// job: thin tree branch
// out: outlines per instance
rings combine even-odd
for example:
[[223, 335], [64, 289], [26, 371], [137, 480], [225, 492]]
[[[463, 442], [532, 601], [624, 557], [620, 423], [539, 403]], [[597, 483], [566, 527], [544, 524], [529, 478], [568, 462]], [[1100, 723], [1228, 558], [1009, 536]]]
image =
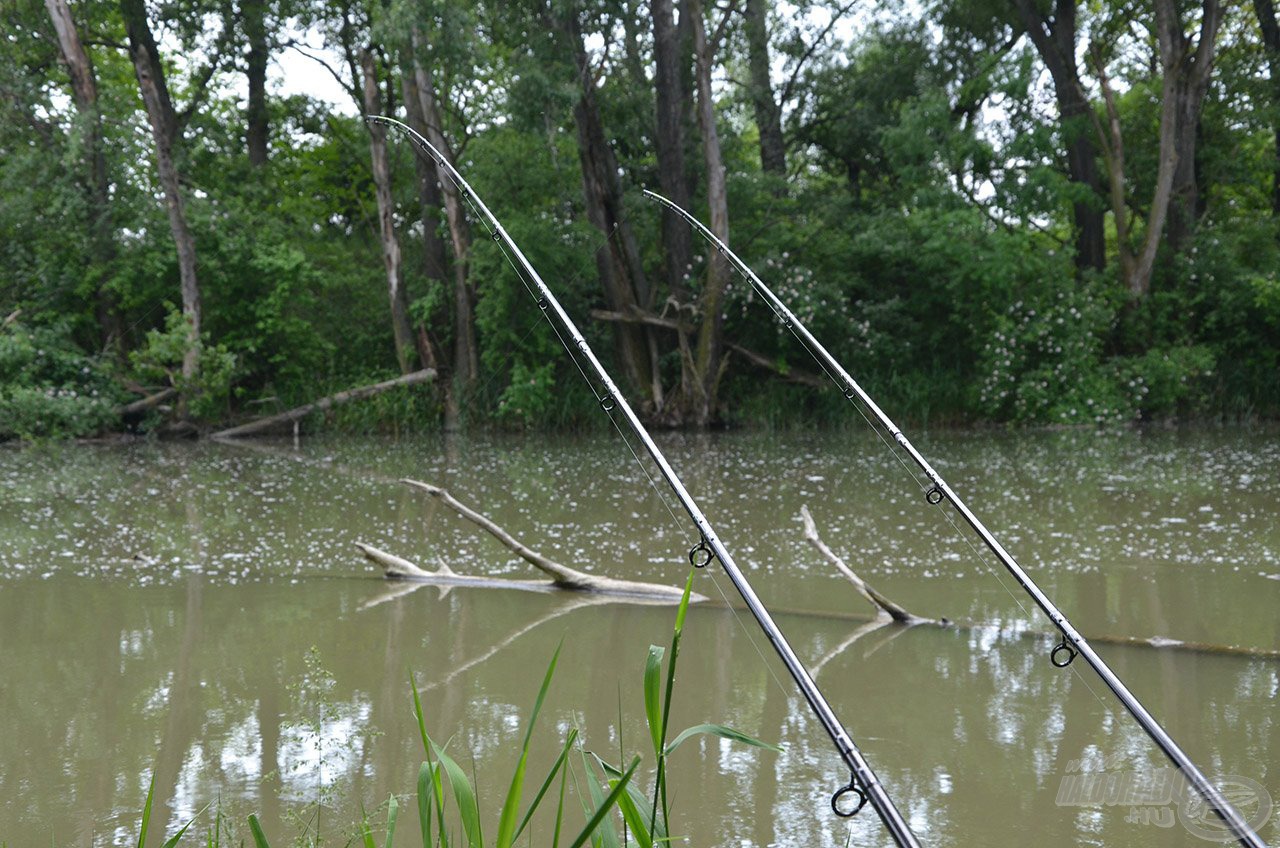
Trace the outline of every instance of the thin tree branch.
[[805, 65], [833, 29], [839, 20], [861, 0], [850, 0], [835, 13], [828, 24], [814, 39], [805, 52], [797, 61], [796, 65], [780, 93], [779, 100], [780, 104], [788, 101]]

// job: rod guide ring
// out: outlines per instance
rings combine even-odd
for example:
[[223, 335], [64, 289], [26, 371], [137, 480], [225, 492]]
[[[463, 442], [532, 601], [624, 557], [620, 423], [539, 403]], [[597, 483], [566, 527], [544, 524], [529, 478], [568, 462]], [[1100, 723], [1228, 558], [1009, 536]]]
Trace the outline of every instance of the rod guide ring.
[[1064, 668], [1070, 665], [1079, 652], [1072, 646], [1068, 642], [1065, 635], [1061, 642], [1053, 648], [1050, 654], [1050, 661], [1055, 667]]
[[708, 565], [714, 555], [707, 543], [705, 537], [689, 550], [688, 557], [690, 564], [697, 568], [702, 568]]
[[[856, 779], [851, 776], [850, 783], [836, 792], [831, 798], [831, 806], [834, 813], [843, 818], [850, 818], [856, 815], [867, 804], [868, 797], [865, 791], [857, 786]], [[849, 794], [857, 794], [857, 804], [850, 809], [841, 805]]]
[[936, 505], [942, 502], [945, 494], [936, 482], [931, 488], [926, 491], [925, 496], [926, 501], [931, 505]]

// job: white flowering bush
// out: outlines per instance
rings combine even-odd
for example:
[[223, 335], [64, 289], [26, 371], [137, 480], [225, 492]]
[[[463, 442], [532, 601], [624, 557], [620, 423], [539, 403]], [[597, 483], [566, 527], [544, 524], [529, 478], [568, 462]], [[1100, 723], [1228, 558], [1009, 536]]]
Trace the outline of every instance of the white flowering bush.
[[0, 440], [13, 438], [30, 439], [81, 437], [97, 433], [118, 424], [119, 391], [99, 361], [85, 355], [76, 348], [66, 327], [32, 327], [16, 324], [0, 331]]
[[1141, 372], [1104, 359], [1103, 340], [1115, 324], [1116, 311], [1095, 289], [1087, 287], [1060, 291], [1042, 298], [1015, 300], [996, 318], [992, 335], [982, 349], [979, 406], [991, 418], [1023, 423], [1102, 424], [1132, 421], [1149, 389]]

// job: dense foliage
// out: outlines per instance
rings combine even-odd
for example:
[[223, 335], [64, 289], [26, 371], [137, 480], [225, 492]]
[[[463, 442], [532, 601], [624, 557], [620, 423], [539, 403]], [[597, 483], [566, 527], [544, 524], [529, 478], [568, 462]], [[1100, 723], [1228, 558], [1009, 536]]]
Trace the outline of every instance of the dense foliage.
[[[365, 125], [361, 113], [393, 114], [437, 141], [495, 211], [649, 419], [674, 426], [837, 420], [841, 393], [814, 387], [820, 370], [740, 277], [721, 285], [716, 258], [669, 226], [639, 188], [686, 192], [696, 216], [713, 224], [893, 415], [921, 420], [1103, 425], [1153, 419], [1277, 416], [1280, 409], [1280, 48], [1272, 4], [1077, 4], [1072, 0], [981, 1], [868, 9], [831, 1], [702, 3], [697, 0], [317, 0], [187, 0], [144, 7], [138, 0], [19, 0], [6, 6], [0, 77], [0, 439], [70, 436], [183, 421], [206, 425], [270, 412], [427, 366], [439, 379], [330, 414], [329, 425], [354, 428], [578, 426], [599, 418], [595, 399], [481, 220], [403, 136]], [[148, 412], [121, 418], [122, 405], [170, 387], [177, 393]], [[341, 104], [304, 94], [331, 74], [349, 94]]]

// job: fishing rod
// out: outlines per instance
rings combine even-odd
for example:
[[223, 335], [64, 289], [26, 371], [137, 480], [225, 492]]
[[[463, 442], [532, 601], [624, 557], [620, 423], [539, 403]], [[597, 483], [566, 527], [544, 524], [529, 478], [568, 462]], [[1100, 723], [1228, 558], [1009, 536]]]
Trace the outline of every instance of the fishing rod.
[[[508, 258], [519, 273], [536, 288], [537, 305], [554, 328], [562, 329], [600, 382], [600, 388], [590, 386], [606, 414], [618, 410], [656, 465], [698, 530], [701, 538], [687, 555], [692, 565], [702, 567], [717, 559], [798, 686], [852, 774], [850, 782], [834, 794], [830, 804], [837, 815], [850, 818], [870, 802], [899, 848], [919, 848], [918, 840], [863, 755], [745, 577], [702, 512], [571, 319], [512, 238], [464, 178], [433, 145], [407, 125], [390, 118], [378, 116], [366, 119], [402, 130], [438, 164], [442, 174], [446, 174], [463, 193], [489, 229], [492, 239], [510, 251]], [[564, 346], [581, 371], [581, 365], [567, 342]]]
[[1239, 843], [1250, 848], [1266, 848], [1266, 844], [1223, 794], [1200, 770], [1095, 651], [1065, 616], [894, 423], [793, 313], [726, 244], [690, 213], [663, 196], [646, 189], [644, 195], [682, 217], [739, 271], [765, 300], [786, 328], [797, 337], [851, 403], [861, 402], [923, 472], [929, 482], [924, 495], [929, 505], [939, 505], [945, 500], [951, 504], [1062, 634], [1062, 640], [1050, 651], [1050, 661], [1055, 667], [1066, 668], [1079, 654], [1092, 667], [1156, 744], [1183, 773], [1229, 828]]

